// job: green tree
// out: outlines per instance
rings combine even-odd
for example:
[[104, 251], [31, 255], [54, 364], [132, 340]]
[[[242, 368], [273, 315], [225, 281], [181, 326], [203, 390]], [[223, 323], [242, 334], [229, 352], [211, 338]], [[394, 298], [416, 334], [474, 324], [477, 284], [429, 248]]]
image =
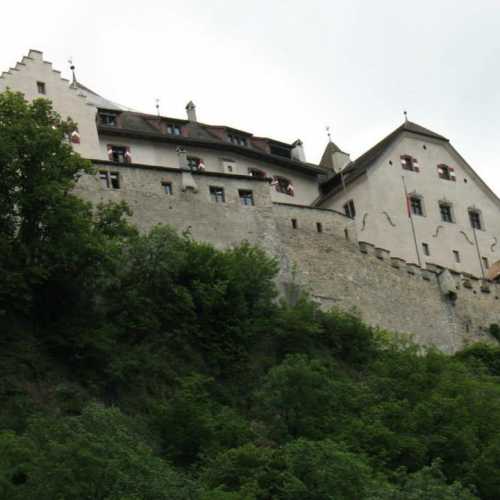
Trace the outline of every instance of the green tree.
[[272, 368], [266, 376], [261, 387], [255, 394], [256, 412], [269, 426], [272, 437], [280, 441], [302, 437], [319, 439], [330, 432], [334, 431], [336, 423], [336, 410], [340, 406], [335, 384], [332, 379], [332, 372], [324, 362], [301, 355], [290, 355], [279, 365]]
[[124, 499], [137, 500], [189, 500], [198, 498], [198, 491], [193, 483], [176, 472], [165, 462], [153, 454], [151, 450], [133, 430], [128, 419], [117, 410], [91, 405], [85, 409], [81, 416], [60, 418], [42, 417], [35, 419], [29, 427], [25, 437], [17, 438], [10, 434], [3, 434], [0, 443], [1, 456], [0, 485], [8, 495], [1, 498], [32, 500], [52, 500], [58, 498], [69, 500], [120, 500]]

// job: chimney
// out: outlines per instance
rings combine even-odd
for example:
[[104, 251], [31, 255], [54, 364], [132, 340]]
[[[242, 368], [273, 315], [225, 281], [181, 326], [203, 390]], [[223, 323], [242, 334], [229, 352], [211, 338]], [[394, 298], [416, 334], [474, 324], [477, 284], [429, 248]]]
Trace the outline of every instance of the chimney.
[[300, 139], [297, 139], [292, 145], [291, 155], [292, 159], [302, 162], [305, 162], [305, 154], [304, 150], [303, 143]]
[[197, 122], [196, 109], [196, 107], [192, 100], [186, 106], [187, 116], [189, 121], [192, 122]]

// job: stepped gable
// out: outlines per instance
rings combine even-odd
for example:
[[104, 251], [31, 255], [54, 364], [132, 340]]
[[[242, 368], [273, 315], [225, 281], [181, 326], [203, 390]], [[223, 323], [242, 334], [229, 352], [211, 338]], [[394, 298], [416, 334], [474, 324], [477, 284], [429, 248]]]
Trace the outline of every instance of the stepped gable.
[[[30, 49], [27, 56], [23, 56], [22, 60], [17, 62], [15, 66], [6, 71], [0, 72], [0, 79], [7, 83], [10, 77], [15, 76], [17, 72], [25, 70], [28, 65], [36, 61], [40, 62], [45, 66], [47, 66], [54, 75], [56, 77], [64, 83], [67, 84], [70, 90], [80, 97], [86, 99], [87, 96], [77, 88], [71, 85], [69, 79], [62, 77], [61, 71], [53, 68], [52, 62], [43, 59], [43, 52], [35, 49]], [[87, 101], [88, 106], [93, 104]]]
[[[407, 121], [400, 126], [363, 154], [357, 159], [345, 167], [342, 172], [330, 178], [321, 185], [321, 190], [323, 194], [315, 204], [320, 204], [340, 190], [343, 184], [348, 185], [366, 172], [366, 171], [402, 133], [409, 132], [418, 135], [429, 137], [443, 142], [450, 143], [447, 138], [413, 122]], [[332, 143], [335, 148], [336, 146]]]

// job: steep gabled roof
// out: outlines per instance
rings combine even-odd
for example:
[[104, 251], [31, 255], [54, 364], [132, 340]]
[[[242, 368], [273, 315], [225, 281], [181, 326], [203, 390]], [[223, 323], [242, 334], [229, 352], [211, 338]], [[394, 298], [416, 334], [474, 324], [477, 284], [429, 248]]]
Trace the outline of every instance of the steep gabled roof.
[[[406, 120], [404, 123], [359, 157], [344, 168], [341, 173], [335, 175], [325, 181], [321, 186], [322, 195], [316, 201], [313, 205], [319, 205], [332, 196], [342, 187], [349, 184], [364, 174], [387, 149], [402, 133], [407, 132], [418, 135], [449, 143], [449, 140], [445, 137], [415, 123]], [[323, 156], [327, 154], [331, 144], [336, 147], [333, 143], [329, 143]]]
[[343, 153], [343, 152], [336, 144], [331, 141], [330, 140], [321, 158], [320, 163], [321, 166], [326, 168], [333, 169], [333, 165], [332, 156], [333, 154], [338, 152]]
[[89, 88], [85, 86], [79, 82], [75, 82], [77, 88], [85, 94], [88, 100], [98, 108], [119, 111], [132, 111], [131, 109], [116, 103], [105, 98], [101, 96]]

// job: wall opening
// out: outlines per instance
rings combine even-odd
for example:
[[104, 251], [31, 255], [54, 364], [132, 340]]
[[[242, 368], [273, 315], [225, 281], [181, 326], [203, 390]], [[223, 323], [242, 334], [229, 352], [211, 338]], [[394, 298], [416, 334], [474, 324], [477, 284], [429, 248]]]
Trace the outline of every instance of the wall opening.
[[318, 233], [322, 233], [323, 231], [322, 223], [321, 222], [317, 222], [316, 224], [316, 228]]
[[297, 219], [293, 218], [292, 220], [291, 218], [292, 227], [293, 229], [297, 229], [298, 227], [298, 223]]

